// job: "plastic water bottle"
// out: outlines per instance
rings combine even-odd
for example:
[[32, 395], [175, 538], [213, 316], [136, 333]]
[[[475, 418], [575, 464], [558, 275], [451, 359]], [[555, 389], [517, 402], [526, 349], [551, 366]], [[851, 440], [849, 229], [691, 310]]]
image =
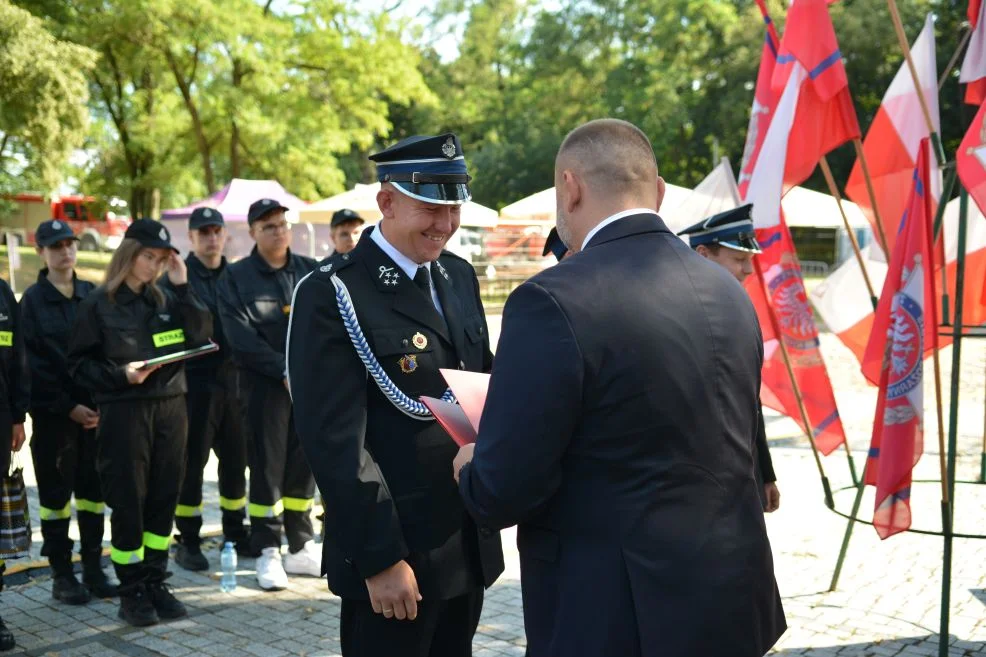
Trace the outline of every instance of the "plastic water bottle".
[[237, 555], [234, 546], [232, 542], [226, 542], [221, 553], [221, 567], [222, 571], [220, 583], [220, 587], [222, 591], [228, 593], [234, 591], [237, 585], [236, 581]]

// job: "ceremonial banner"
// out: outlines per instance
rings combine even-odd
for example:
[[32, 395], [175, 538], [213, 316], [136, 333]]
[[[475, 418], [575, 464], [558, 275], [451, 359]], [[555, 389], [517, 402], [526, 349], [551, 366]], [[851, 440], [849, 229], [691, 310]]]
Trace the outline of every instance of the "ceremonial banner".
[[902, 219], [897, 244], [892, 256], [876, 315], [873, 331], [865, 353], [863, 367], [878, 372], [879, 394], [866, 472], [866, 483], [877, 486], [873, 524], [882, 540], [911, 526], [910, 498], [913, 468], [923, 452], [923, 352], [937, 348], [937, 315], [935, 301], [932, 250], [932, 222], [928, 149], [921, 149], [907, 208]]
[[972, 30], [965, 57], [960, 73], [960, 82], [967, 85], [965, 97], [965, 102], [974, 105], [980, 105], [986, 102], [986, 0], [970, 0], [968, 5], [967, 14]]
[[795, 68], [802, 69], [807, 79], [800, 87], [796, 111], [791, 128], [784, 172], [785, 190], [801, 183], [809, 177], [822, 157], [839, 146], [861, 136], [839, 47], [825, 0], [798, 0], [790, 6], [776, 67], [773, 73], [772, 84], [775, 95], [782, 93]]
[[[900, 66], [868, 130], [863, 147], [869, 167], [879, 212], [883, 222], [883, 232], [887, 239], [887, 251], [893, 251], [898, 225], [908, 199], [902, 190], [908, 189], [918, 157], [920, 141], [929, 136], [929, 131], [912, 77], [905, 60]], [[934, 21], [929, 13], [924, 27], [911, 49], [911, 55], [936, 131], [940, 132]], [[867, 217], [873, 227], [875, 239], [879, 239], [880, 232], [876, 224], [876, 216], [865, 182], [860, 161], [856, 161], [845, 188], [846, 195], [857, 204]], [[867, 299], [867, 314], [872, 311], [872, 306]], [[933, 175], [932, 192], [936, 192]]]
[[[765, 336], [765, 356], [761, 402], [795, 419], [815, 439], [819, 450], [828, 455], [846, 439], [830, 381], [819, 348], [818, 332], [807, 297], [794, 247], [781, 210], [781, 196], [786, 186], [796, 185], [808, 177], [821, 156], [844, 141], [859, 134], [851, 104], [845, 105], [848, 94], [844, 69], [824, 0], [797, 0], [789, 12], [787, 26], [773, 78], [775, 104], [770, 111], [771, 119], [744, 198], [753, 204], [754, 223], [763, 253], [755, 258], [757, 275], [747, 279], [746, 286], [755, 304]], [[776, 340], [785, 345], [811, 426], [804, 426], [795, 392]]]
[[772, 112], [776, 105], [776, 99], [771, 83], [777, 60], [779, 45], [779, 37], [766, 8], [765, 0], [756, 0], [763, 16], [766, 27], [765, 38], [757, 80], [744, 152], [742, 157], [738, 185], [741, 198], [745, 197], [747, 189], [772, 117]]
[[984, 101], [959, 147], [956, 157], [956, 165], [959, 178], [963, 185], [982, 212], [986, 215], [986, 101]]

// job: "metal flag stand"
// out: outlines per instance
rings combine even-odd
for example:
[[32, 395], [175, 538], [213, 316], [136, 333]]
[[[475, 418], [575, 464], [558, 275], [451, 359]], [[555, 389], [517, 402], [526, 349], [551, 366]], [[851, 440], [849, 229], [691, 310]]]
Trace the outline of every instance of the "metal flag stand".
[[[986, 535], [954, 532], [955, 484], [977, 485], [986, 483], [986, 443], [980, 461], [980, 475], [977, 481], [956, 481], [956, 469], [962, 341], [967, 338], [986, 338], [986, 327], [963, 325], [966, 253], [968, 229], [968, 192], [960, 187], [960, 201], [957, 234], [957, 250], [954, 316], [950, 322], [947, 313], [947, 304], [943, 303], [943, 313], [938, 335], [952, 337], [952, 367], [950, 375], [950, 394], [947, 448], [942, 456], [946, 463], [945, 480], [915, 480], [915, 483], [942, 483], [941, 519], [943, 528], [939, 531], [910, 528], [905, 532], [943, 537], [941, 612], [939, 634], [939, 657], [948, 657], [953, 542], [955, 538], [974, 539], [986, 539]], [[865, 467], [859, 485], [851, 485], [838, 489], [836, 493], [855, 489], [856, 493], [850, 513], [846, 514], [833, 507], [831, 511], [849, 520], [830, 585], [829, 591], [835, 591], [842, 571], [854, 525], [858, 523], [872, 526], [872, 522], [861, 519], [858, 514], [865, 486]], [[942, 196], [935, 221], [935, 238], [941, 234], [945, 207], [956, 181], [955, 163], [949, 163]], [[947, 298], [948, 288], [942, 287], [943, 301]]]

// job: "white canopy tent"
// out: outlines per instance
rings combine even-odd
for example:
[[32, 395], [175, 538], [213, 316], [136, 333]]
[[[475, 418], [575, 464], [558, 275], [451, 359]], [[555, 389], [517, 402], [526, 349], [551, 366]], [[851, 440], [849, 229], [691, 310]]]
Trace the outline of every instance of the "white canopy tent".
[[[724, 177], [715, 175], [717, 170], [693, 190], [668, 183], [660, 214], [671, 230], [677, 232], [709, 216], [736, 206]], [[836, 201], [831, 195], [796, 186], [783, 197], [782, 204], [789, 227], [808, 227], [837, 229], [845, 227]], [[528, 225], [543, 224], [549, 228], [555, 224], [556, 210], [555, 188], [551, 187], [506, 206], [500, 212], [501, 224]], [[843, 199], [843, 206], [851, 226], [855, 229], [865, 229], [870, 225], [858, 205]]]
[[[553, 187], [534, 194], [502, 208], [500, 212], [500, 224], [529, 225], [545, 224], [548, 229], [556, 223], [556, 205], [555, 188]], [[665, 198], [661, 209], [672, 208], [678, 206], [690, 195], [692, 190], [672, 184], [667, 184]]]
[[[357, 213], [369, 224], [377, 223], [382, 217], [377, 205], [376, 196], [380, 189], [380, 183], [366, 184], [357, 183], [353, 189], [308, 205], [299, 212], [300, 222], [329, 223], [334, 212], [343, 209], [350, 209]], [[475, 228], [488, 228], [496, 226], [498, 217], [495, 210], [473, 202], [468, 202], [461, 207], [461, 226]]]

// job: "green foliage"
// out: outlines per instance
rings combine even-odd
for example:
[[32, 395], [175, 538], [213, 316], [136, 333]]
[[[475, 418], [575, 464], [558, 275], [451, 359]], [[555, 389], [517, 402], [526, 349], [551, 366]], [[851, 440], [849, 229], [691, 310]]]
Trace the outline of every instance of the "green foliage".
[[[135, 215], [177, 206], [216, 190], [233, 177], [278, 179], [291, 191], [311, 201], [373, 178], [366, 154], [408, 135], [453, 130], [462, 138], [473, 174], [475, 200], [496, 208], [552, 185], [554, 156], [565, 134], [585, 120], [613, 115], [634, 122], [651, 137], [664, 177], [687, 186], [701, 179], [723, 155], [739, 166], [763, 40], [764, 24], [754, 3], [741, 0], [450, 0], [424, 4], [424, 24], [369, 11], [356, 0], [28, 0], [19, 3], [47, 21], [32, 28], [53, 33], [42, 50], [44, 61], [73, 65], [46, 69], [39, 79], [85, 80], [89, 88], [88, 164], [74, 173], [84, 191], [127, 198]], [[864, 132], [902, 59], [884, 0], [843, 0], [830, 7]], [[938, 59], [940, 72], [958, 45], [965, 6], [955, 0], [914, 0], [899, 3], [909, 40], [915, 39], [929, 10], [937, 13]], [[954, 150], [969, 119], [954, 73], [945, 85], [940, 103], [945, 148]], [[52, 104], [36, 109], [46, 125], [78, 134], [84, 102]], [[34, 141], [20, 148], [53, 172], [67, 173], [66, 150], [54, 152]], [[836, 179], [845, 182], [856, 156], [847, 146], [829, 156]], [[457, 35], [457, 53], [435, 50], [448, 34]], [[780, 30], [787, 1], [768, 1]], [[86, 51], [65, 41], [96, 50], [99, 62], [78, 59]], [[16, 12], [0, 0], [0, 17]], [[807, 184], [824, 190], [820, 173]], [[2, 121], [16, 114], [4, 103]], [[63, 135], [55, 143], [76, 145]], [[70, 94], [85, 99], [84, 88]]]
[[65, 161], [84, 138], [88, 117], [86, 109], [87, 91], [86, 73], [93, 68], [96, 54], [87, 48], [57, 40], [38, 19], [4, 0], [0, 0], [0, 192], [18, 191], [31, 188], [47, 192], [56, 187], [61, 181]]

